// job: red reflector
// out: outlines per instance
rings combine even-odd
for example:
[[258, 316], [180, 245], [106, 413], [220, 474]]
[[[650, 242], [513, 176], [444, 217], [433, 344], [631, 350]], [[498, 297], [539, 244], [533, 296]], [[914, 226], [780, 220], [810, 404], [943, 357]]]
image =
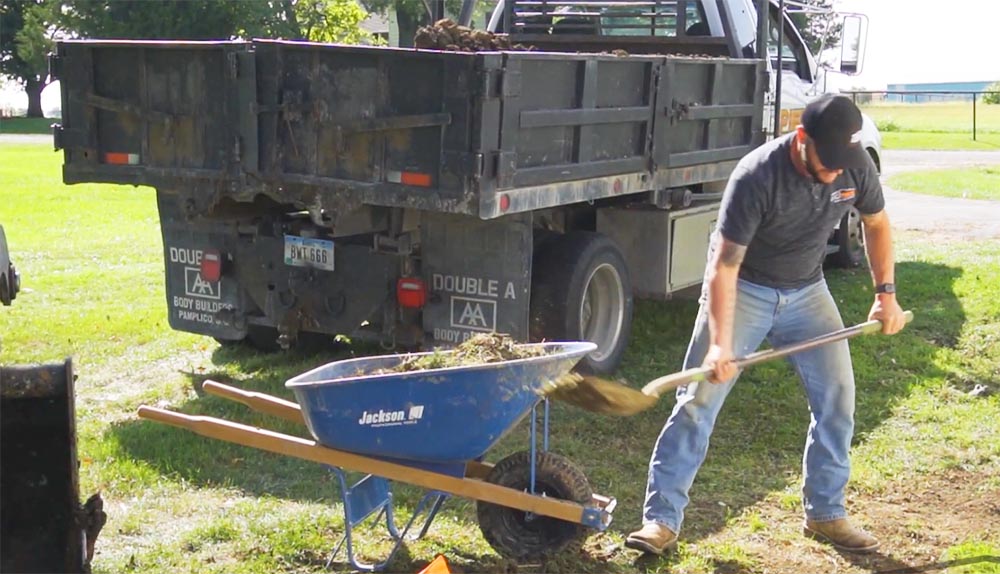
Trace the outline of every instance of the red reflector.
[[222, 263], [221, 254], [216, 250], [204, 250], [200, 266], [200, 273], [201, 277], [204, 281], [215, 282], [219, 281], [221, 277]]
[[405, 278], [400, 278], [397, 283], [397, 300], [400, 306], [407, 308], [420, 308], [425, 305], [427, 296], [425, 283], [419, 278], [407, 277]]
[[432, 183], [431, 174], [411, 172], [401, 172], [400, 179], [400, 183], [408, 185], [426, 187], [430, 187]]
[[139, 164], [139, 158], [138, 154], [111, 152], [106, 152], [104, 155], [104, 160], [106, 164], [129, 165], [135, 165]]
[[507, 195], [501, 195], [499, 203], [502, 212], [506, 212], [510, 207], [510, 197]]

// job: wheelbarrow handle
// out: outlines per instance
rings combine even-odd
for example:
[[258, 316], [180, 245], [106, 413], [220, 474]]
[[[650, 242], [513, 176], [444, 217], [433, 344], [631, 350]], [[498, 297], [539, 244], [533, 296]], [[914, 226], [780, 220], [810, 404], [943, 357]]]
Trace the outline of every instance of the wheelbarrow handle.
[[[797, 343], [776, 349], [769, 349], [752, 353], [735, 361], [736, 368], [741, 368], [770, 360], [787, 356], [799, 352], [812, 349], [833, 342], [843, 340], [864, 334], [878, 333], [882, 327], [882, 322], [878, 320], [872, 320]], [[706, 381], [714, 369], [706, 367], [695, 367], [655, 379], [643, 387], [642, 393], [658, 398], [663, 393], [692, 382]], [[910, 323], [913, 318], [913, 311], [904, 311], [905, 322]]]
[[299, 423], [304, 425], [304, 421], [300, 407], [297, 403], [288, 401], [263, 393], [248, 391], [206, 379], [202, 386], [204, 391], [210, 394], [236, 401], [256, 411]]

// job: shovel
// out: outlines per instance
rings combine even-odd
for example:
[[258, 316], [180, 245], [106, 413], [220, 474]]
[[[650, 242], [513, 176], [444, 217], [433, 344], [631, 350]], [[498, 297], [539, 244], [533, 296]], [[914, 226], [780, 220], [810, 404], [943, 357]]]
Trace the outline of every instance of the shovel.
[[[630, 416], [652, 407], [662, 394], [692, 382], [706, 381], [714, 370], [707, 367], [697, 367], [657, 378], [645, 385], [641, 391], [617, 382], [590, 375], [570, 373], [554, 381], [544, 392], [548, 398], [572, 404], [580, 408], [597, 413]], [[755, 352], [735, 361], [736, 368], [741, 368], [818, 347], [825, 344], [881, 331], [882, 321], [873, 320], [780, 348]], [[904, 311], [907, 324], [913, 319], [913, 311]]]

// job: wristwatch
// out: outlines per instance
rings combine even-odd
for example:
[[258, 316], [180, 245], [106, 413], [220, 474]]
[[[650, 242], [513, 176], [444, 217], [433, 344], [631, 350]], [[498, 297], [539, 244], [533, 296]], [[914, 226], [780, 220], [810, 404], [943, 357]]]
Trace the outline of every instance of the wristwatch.
[[875, 293], [896, 293], [896, 289], [894, 283], [885, 283], [875, 286]]

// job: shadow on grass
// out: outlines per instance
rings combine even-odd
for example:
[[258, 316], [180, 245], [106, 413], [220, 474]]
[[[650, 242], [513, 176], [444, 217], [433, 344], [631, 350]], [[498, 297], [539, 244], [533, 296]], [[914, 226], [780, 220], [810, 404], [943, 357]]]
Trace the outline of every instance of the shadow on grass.
[[[808, 417], [807, 405], [796, 377], [784, 362], [760, 364], [746, 371], [721, 412], [707, 459], [693, 486], [682, 542], [696, 542], [724, 528], [728, 519], [785, 487], [790, 477], [798, 476]], [[857, 384], [856, 441], [860, 441], [890, 416], [894, 405], [925, 380], [949, 376], [933, 363], [938, 346], [954, 346], [965, 318], [952, 286], [962, 269], [920, 262], [902, 262], [897, 267], [897, 283], [905, 287], [900, 296], [903, 307], [915, 310], [915, 322], [895, 337], [865, 336], [851, 341]], [[322, 465], [204, 438], [187, 431], [143, 420], [118, 423], [111, 431], [127, 455], [146, 462], [164, 474], [176, 476], [193, 485], [232, 486], [250, 495], [340, 503], [334, 479]], [[600, 416], [563, 405], [553, 405], [550, 448], [576, 462], [586, 473], [595, 492], [616, 497], [620, 501], [611, 533], [596, 539], [600, 545], [639, 526], [650, 449], [673, 405], [673, 397], [665, 397], [655, 408], [632, 418]], [[632, 339], [620, 375], [637, 386], [657, 376], [679, 370], [697, 308], [696, 300], [685, 299], [669, 302], [639, 302]], [[324, 354], [263, 355], [243, 349], [219, 349], [213, 358], [220, 372], [189, 375], [196, 389], [205, 378], [231, 382], [230, 367], [252, 375], [235, 386], [293, 400], [283, 381], [318, 365], [354, 354], [376, 354], [378, 349], [349, 347]], [[587, 550], [563, 553], [539, 567], [548, 572], [627, 572], [641, 570], [669, 571], [679, 558], [637, 559], [634, 553], [616, 550], [601, 556]], [[303, 426], [254, 412], [238, 404], [213, 396], [201, 396], [172, 409], [190, 415], [207, 415], [304, 437], [308, 434]], [[865, 321], [872, 299], [869, 273], [864, 269], [827, 271], [831, 288], [847, 324]], [[459, 559], [462, 570], [502, 573], [511, 566], [494, 554], [470, 555], [445, 539], [438, 539], [442, 551]], [[524, 422], [486, 456], [490, 462], [528, 446]], [[411, 512], [424, 491], [408, 485], [394, 485], [394, 496], [404, 516]], [[471, 526], [476, 523], [473, 504], [450, 500], [441, 512]], [[434, 556], [399, 556], [392, 569], [413, 570]], [[753, 570], [753, 565], [720, 559], [712, 567], [718, 572]], [[798, 519], [800, 507], [788, 504], [787, 514]]]

